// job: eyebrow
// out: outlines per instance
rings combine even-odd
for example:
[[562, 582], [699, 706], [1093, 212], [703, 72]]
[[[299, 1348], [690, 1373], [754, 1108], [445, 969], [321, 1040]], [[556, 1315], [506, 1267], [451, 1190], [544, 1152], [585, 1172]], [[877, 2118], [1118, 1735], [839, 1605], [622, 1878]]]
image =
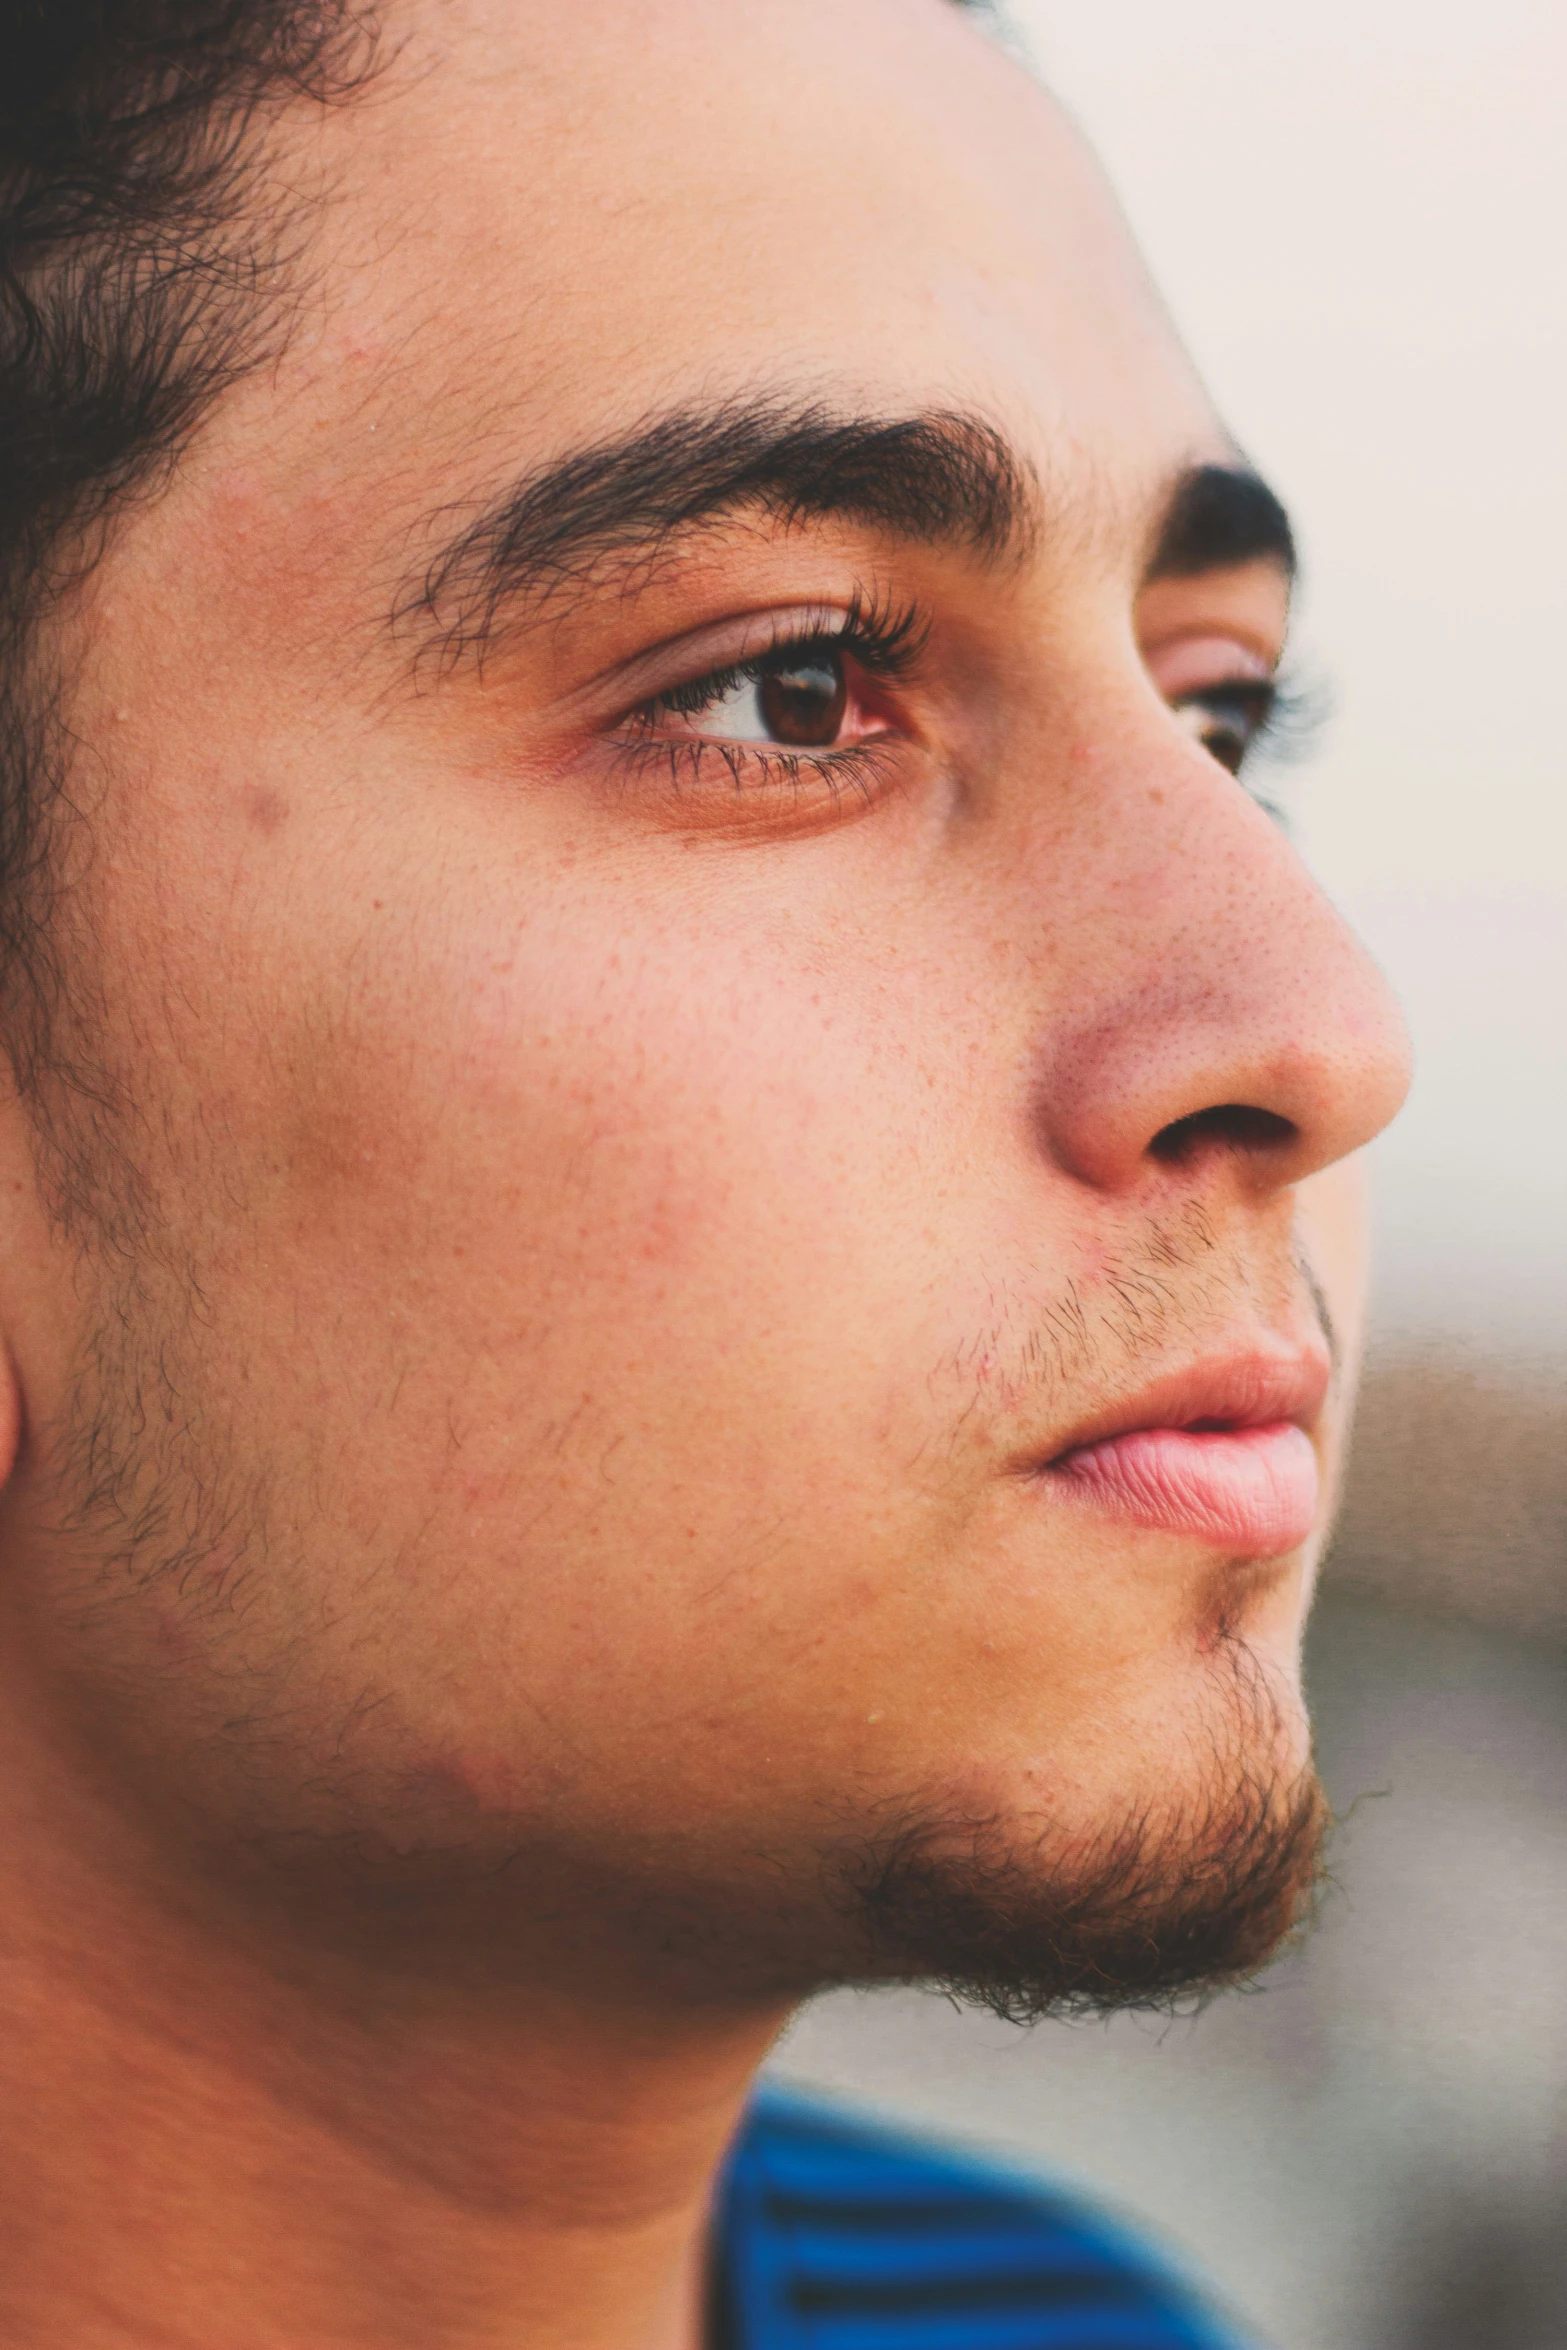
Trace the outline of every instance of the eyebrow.
[[583, 583], [619, 553], [650, 565], [673, 536], [749, 511], [783, 529], [821, 518], [860, 522], [912, 543], [954, 543], [989, 561], [1030, 542], [1041, 503], [1034, 474], [993, 424], [962, 412], [935, 411], [902, 418], [844, 416], [817, 404], [793, 407], [762, 400], [670, 413], [573, 454], [524, 481], [451, 540], [396, 609], [396, 618], [422, 620], [432, 628], [444, 666], [488, 642], [507, 613]]
[[[824, 518], [860, 522], [911, 544], [955, 544], [988, 563], [1029, 549], [1042, 527], [1044, 504], [1036, 472], [991, 422], [967, 412], [938, 410], [902, 417], [844, 415], [825, 406], [761, 399], [670, 412], [564, 457], [515, 486], [452, 537], [394, 607], [394, 621], [422, 626], [443, 669], [487, 645], [510, 616], [589, 582], [619, 555], [648, 570], [673, 537], [744, 513], [760, 515], [781, 529]], [[1208, 464], [1181, 475], [1167, 501], [1147, 579], [1183, 577], [1259, 559], [1276, 560], [1292, 575], [1295, 558], [1290, 524], [1278, 499], [1250, 469]]]
[[1249, 467], [1203, 464], [1181, 475], [1167, 504], [1146, 581], [1186, 578], [1266, 560], [1278, 565], [1288, 580], [1294, 580], [1298, 566], [1294, 533], [1286, 509], [1268, 484]]

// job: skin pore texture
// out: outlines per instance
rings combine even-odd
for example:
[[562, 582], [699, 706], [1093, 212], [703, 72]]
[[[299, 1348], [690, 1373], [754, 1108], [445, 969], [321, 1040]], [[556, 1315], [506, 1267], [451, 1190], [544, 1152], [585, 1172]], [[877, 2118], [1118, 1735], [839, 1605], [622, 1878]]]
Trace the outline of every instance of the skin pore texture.
[[[1154, 301], [1093, 166], [1046, 95], [942, 0], [397, 1], [380, 73], [353, 102], [278, 113], [267, 168], [301, 200], [300, 307], [282, 355], [223, 395], [168, 480], [129, 507], [60, 628], [75, 770], [59, 834], [60, 1069], [0, 1121], [8, 1431], [0, 1613], [1, 2338], [7, 2345], [691, 2350], [710, 2182], [758, 2061], [796, 2000], [830, 1980], [944, 1974], [1011, 2005], [1139, 1994], [1135, 1952], [1165, 1934], [1170, 1982], [1255, 1966], [1297, 1913], [1318, 1829], [1297, 1662], [1345, 1424], [1361, 1294], [1358, 1152], [1403, 1096], [1403, 1034], [1381, 983], [1256, 799], [1200, 738], [1193, 696], [1266, 678], [1282, 652], [1289, 587], [1277, 544], [1157, 559], [1183, 480], [1241, 465]], [[821, 652], [852, 623], [832, 745], [770, 746], [749, 661], [800, 638]], [[634, 444], [597, 531], [551, 539], [534, 487], [563, 464]], [[685, 520], [632, 477], [719, 418], [739, 419]], [[949, 473], [893, 485], [864, 435], [908, 424]], [[1236, 1449], [1223, 1507], [1169, 1502], [1205, 1440]], [[790, 430], [818, 453], [814, 489], [753, 455]], [[1141, 1430], [1107, 1490], [1089, 1449]]]

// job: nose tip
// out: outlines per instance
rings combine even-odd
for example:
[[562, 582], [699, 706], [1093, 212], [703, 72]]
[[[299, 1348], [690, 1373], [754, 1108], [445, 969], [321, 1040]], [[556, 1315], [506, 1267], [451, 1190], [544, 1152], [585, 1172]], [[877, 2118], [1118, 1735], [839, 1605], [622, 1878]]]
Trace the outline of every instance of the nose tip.
[[1191, 1169], [1206, 1159], [1224, 1156], [1248, 1185], [1265, 1188], [1294, 1184], [1369, 1142], [1398, 1113], [1412, 1069], [1407, 1032], [1393, 993], [1372, 959], [1291, 858], [1291, 886], [1262, 917], [1183, 928], [1179, 937], [1119, 941], [1121, 969], [1133, 982], [1112, 990], [1051, 1054], [1043, 1105], [1047, 1147], [1064, 1170], [1098, 1189], [1126, 1190], [1156, 1170]]

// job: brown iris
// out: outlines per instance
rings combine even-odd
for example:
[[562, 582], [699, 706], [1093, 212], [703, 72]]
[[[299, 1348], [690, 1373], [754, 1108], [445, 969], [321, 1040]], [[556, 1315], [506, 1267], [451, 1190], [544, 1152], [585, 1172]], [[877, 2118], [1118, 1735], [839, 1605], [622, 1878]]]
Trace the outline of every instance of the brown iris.
[[1183, 698], [1173, 706], [1179, 723], [1231, 774], [1238, 774], [1257, 737], [1264, 731], [1276, 693], [1275, 683], [1268, 679], [1228, 681]]
[[789, 747], [828, 747], [836, 741], [849, 697], [842, 657], [829, 650], [816, 649], [783, 658], [776, 667], [770, 666], [757, 681], [759, 711], [773, 740]]

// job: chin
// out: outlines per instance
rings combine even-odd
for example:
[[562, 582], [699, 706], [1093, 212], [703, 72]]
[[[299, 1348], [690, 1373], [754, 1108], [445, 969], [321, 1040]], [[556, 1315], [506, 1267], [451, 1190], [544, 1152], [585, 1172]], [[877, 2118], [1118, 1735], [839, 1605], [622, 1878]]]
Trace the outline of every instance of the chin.
[[[1067, 1753], [1011, 1780], [969, 1770], [916, 1796], [880, 1805], [859, 1836], [844, 1836], [826, 1860], [837, 1911], [857, 1939], [837, 1979], [925, 1982], [1014, 2018], [1165, 2006], [1250, 1979], [1310, 1921], [1330, 1817], [1310, 1760], [1310, 1733], [1297, 1673], [1298, 1621], [1275, 1624], [1278, 1648], [1234, 1627], [1203, 1656], [1201, 1694], [1183, 1704], [1165, 1681], [1153, 1711], [1104, 1723], [1103, 1755], [1113, 1758], [1113, 1780], [1099, 1783]], [[1040, 1787], [1073, 1789], [1053, 1803]]]

